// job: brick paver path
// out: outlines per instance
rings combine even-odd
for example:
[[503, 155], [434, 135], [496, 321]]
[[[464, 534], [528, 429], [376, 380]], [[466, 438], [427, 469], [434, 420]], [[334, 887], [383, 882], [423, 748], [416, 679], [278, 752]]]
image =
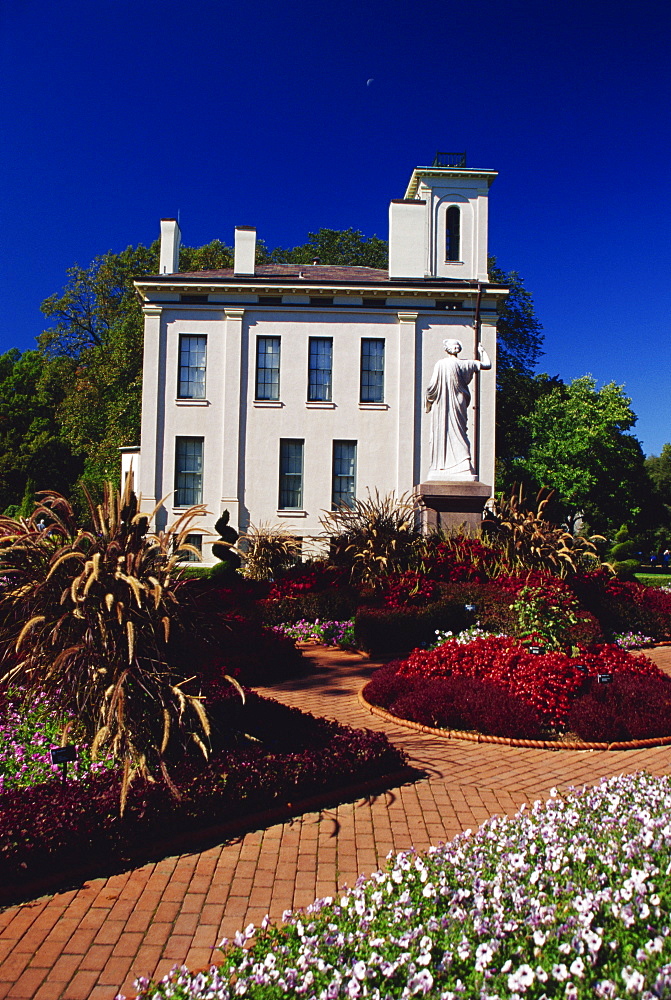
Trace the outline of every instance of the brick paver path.
[[[111, 1000], [120, 990], [132, 996], [132, 982], [137, 975], [162, 975], [177, 962], [203, 968], [218, 956], [217, 943], [251, 921], [258, 924], [267, 912], [277, 919], [287, 907], [302, 907], [381, 865], [387, 853], [413, 846], [422, 849], [479, 824], [492, 814], [513, 813], [523, 802], [546, 797], [551, 787], [593, 782], [604, 776], [645, 768], [659, 775], [671, 766], [671, 747], [622, 752], [530, 750], [445, 740], [415, 733], [373, 717], [358, 705], [355, 695], [374, 667], [358, 655], [316, 649], [308, 652], [317, 670], [309, 676], [275, 686], [264, 692], [289, 704], [354, 725], [382, 729], [409, 753], [412, 763], [424, 770], [428, 777], [381, 795], [277, 825], [199, 853], [173, 857], [107, 878], [91, 879], [80, 887], [0, 911], [0, 997], [47, 1000]], [[671, 649], [658, 649], [651, 655], [671, 674]]]

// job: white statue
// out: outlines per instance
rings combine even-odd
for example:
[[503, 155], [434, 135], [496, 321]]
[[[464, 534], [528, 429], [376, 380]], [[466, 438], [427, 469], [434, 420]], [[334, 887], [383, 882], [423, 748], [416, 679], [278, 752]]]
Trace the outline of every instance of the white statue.
[[457, 357], [463, 345], [457, 340], [447, 339], [442, 342], [448, 356], [436, 363], [430, 384], [426, 391], [426, 412], [431, 412], [430, 443], [430, 464], [427, 481], [475, 480], [476, 476], [473, 468], [467, 425], [467, 413], [471, 398], [468, 386], [477, 371], [491, 369], [492, 364], [482, 344], [478, 344], [479, 360], [464, 360]]

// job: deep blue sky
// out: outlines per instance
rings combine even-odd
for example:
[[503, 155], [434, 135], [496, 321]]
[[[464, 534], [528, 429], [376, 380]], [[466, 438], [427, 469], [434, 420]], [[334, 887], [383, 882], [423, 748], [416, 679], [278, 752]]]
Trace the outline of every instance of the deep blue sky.
[[196, 246], [217, 237], [230, 244], [235, 225], [255, 225], [268, 246], [297, 244], [318, 227], [354, 228], [386, 238], [388, 201], [402, 195], [414, 165], [431, 163], [436, 150], [467, 150], [469, 165], [498, 169], [490, 200], [490, 248], [503, 268], [519, 270], [533, 296], [547, 338], [539, 369], [570, 379], [586, 373], [625, 385], [639, 419], [635, 432], [650, 455], [671, 439], [670, 139], [671, 9], [667, 0], [343, 0], [190, 0], [0, 0], [0, 167], [3, 317], [0, 350], [31, 347], [44, 326], [40, 301], [63, 287], [67, 266], [88, 264], [96, 254], [155, 239], [160, 218], [180, 214], [184, 243]]

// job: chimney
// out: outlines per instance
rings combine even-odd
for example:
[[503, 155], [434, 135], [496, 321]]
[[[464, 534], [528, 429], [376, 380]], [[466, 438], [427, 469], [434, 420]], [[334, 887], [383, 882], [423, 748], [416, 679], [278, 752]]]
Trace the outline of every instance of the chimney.
[[174, 219], [161, 219], [160, 226], [160, 263], [159, 270], [160, 274], [176, 274], [179, 270], [179, 252], [181, 240], [181, 234], [178, 222]]
[[255, 263], [256, 231], [255, 227], [240, 226], [235, 228], [234, 271], [234, 275], [247, 276], [253, 276], [255, 272]]
[[424, 278], [427, 272], [426, 235], [426, 202], [422, 200], [408, 199], [391, 201], [389, 219], [389, 278]]

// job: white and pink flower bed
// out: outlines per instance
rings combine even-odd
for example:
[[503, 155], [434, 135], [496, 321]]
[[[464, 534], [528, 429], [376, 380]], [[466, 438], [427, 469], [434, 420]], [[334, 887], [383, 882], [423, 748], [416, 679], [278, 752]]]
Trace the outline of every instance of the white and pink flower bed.
[[492, 818], [475, 833], [469, 831], [423, 855], [408, 850], [390, 858], [386, 867], [335, 898], [318, 900], [306, 911], [286, 912], [281, 926], [249, 927], [224, 944], [223, 963], [197, 975], [179, 967], [158, 983], [138, 980], [140, 1000], [192, 1000], [301, 997], [310, 1000], [406, 998], [425, 995], [438, 1000], [590, 1000], [594, 998], [658, 1000], [671, 994], [671, 779], [641, 773], [604, 780], [599, 786], [540, 801], [511, 818]]

